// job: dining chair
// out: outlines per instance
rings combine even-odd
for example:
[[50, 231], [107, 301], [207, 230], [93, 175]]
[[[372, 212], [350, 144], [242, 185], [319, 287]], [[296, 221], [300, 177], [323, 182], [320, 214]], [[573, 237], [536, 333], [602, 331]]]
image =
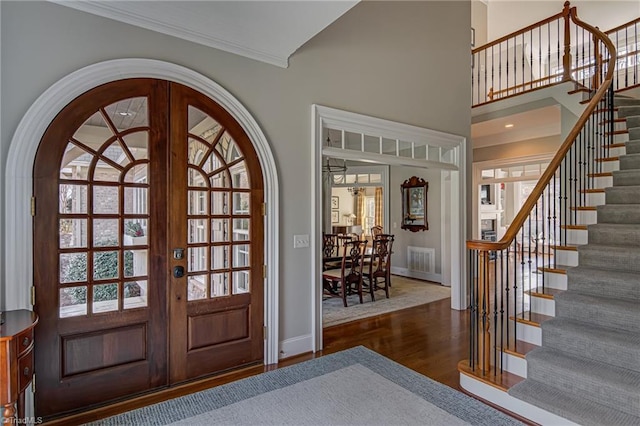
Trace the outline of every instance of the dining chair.
[[[386, 298], [389, 298], [389, 289], [391, 285], [391, 259], [393, 242], [395, 237], [391, 234], [379, 234], [377, 238], [373, 240], [371, 257], [368, 262], [368, 270], [364, 276], [371, 295], [372, 301], [375, 301], [375, 291], [384, 289]], [[378, 282], [379, 278], [381, 281], [379, 286]]]
[[370, 228], [371, 235], [373, 240], [375, 240], [379, 235], [383, 233], [383, 227], [379, 225], [377, 225]]
[[327, 270], [323, 272], [323, 293], [329, 296], [342, 298], [344, 307], [347, 307], [347, 296], [358, 293], [359, 298], [359, 302], [363, 304], [363, 268], [366, 249], [368, 242], [367, 240], [352, 240], [345, 243], [343, 250], [343, 255], [340, 268]]
[[340, 267], [341, 259], [338, 258], [340, 249], [339, 238], [340, 236], [337, 234], [328, 234], [323, 232], [323, 246], [322, 250], [323, 256], [323, 270], [332, 269]]

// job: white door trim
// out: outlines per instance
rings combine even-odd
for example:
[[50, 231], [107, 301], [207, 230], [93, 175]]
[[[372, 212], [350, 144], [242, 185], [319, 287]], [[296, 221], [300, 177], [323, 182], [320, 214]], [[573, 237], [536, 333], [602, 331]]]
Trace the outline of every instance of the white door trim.
[[[448, 172], [450, 188], [449, 194], [458, 193], [457, 197], [442, 198], [447, 205], [446, 212], [450, 221], [446, 223], [443, 217], [442, 227], [443, 238], [448, 238], [450, 244], [447, 250], [451, 257], [441, 265], [449, 269], [441, 274], [450, 278], [451, 290], [451, 309], [463, 310], [467, 308], [466, 295], [466, 248], [464, 239], [466, 234], [466, 186], [466, 138], [460, 136], [327, 107], [313, 104], [311, 137], [313, 150], [311, 168], [313, 175], [311, 193], [312, 231], [310, 240], [312, 257], [310, 283], [311, 281], [312, 307], [311, 311], [313, 351], [322, 350], [322, 253], [319, 240], [322, 230], [322, 159], [323, 153], [334, 155], [340, 158], [354, 158], [366, 154], [369, 161], [385, 164], [404, 165], [434, 169], [440, 169]], [[379, 137], [402, 140], [410, 142], [415, 141], [426, 145], [447, 147], [453, 155], [449, 157], [449, 163], [409, 158], [404, 159], [383, 154], [365, 153], [344, 149], [323, 147], [323, 131], [325, 127]]]
[[64, 77], [52, 85], [33, 103], [20, 122], [11, 141], [8, 154], [5, 181], [5, 309], [31, 309], [30, 292], [33, 280], [33, 232], [31, 212], [32, 176], [35, 155], [44, 133], [57, 114], [76, 97], [102, 84], [127, 78], [155, 78], [179, 83], [192, 88], [208, 96], [222, 106], [240, 123], [254, 145], [262, 168], [264, 179], [266, 209], [265, 230], [265, 261], [268, 266], [265, 284], [265, 324], [267, 328], [265, 346], [265, 364], [278, 363], [279, 297], [279, 230], [278, 209], [279, 201], [278, 180], [274, 158], [266, 137], [255, 120], [244, 106], [228, 91], [209, 78], [182, 66], [158, 60], [131, 58], [101, 62], [80, 69]]

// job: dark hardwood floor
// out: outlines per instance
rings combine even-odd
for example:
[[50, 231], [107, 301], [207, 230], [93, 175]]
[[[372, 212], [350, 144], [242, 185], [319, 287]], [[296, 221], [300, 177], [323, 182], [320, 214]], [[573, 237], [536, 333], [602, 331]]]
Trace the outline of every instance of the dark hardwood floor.
[[277, 368], [283, 367], [331, 353], [361, 345], [377, 352], [403, 365], [446, 385], [459, 390], [459, 376], [457, 365], [460, 360], [468, 359], [469, 323], [469, 315], [467, 311], [457, 311], [450, 308], [451, 300], [446, 299], [394, 312], [331, 327], [324, 329], [324, 351], [315, 354], [309, 353], [282, 360], [277, 367], [258, 365], [155, 393], [76, 415], [49, 422], [47, 424], [75, 425], [95, 420], [147, 405], [230, 382]]

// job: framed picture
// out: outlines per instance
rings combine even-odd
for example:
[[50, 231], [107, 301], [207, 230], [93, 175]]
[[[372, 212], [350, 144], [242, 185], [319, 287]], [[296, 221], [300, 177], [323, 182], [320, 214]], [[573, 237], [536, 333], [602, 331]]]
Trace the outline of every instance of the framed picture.
[[331, 223], [338, 223], [339, 221], [339, 211], [337, 210], [332, 210], [331, 213]]
[[331, 199], [331, 208], [334, 209], [339, 209], [339, 197], [337, 196], [332, 196]]

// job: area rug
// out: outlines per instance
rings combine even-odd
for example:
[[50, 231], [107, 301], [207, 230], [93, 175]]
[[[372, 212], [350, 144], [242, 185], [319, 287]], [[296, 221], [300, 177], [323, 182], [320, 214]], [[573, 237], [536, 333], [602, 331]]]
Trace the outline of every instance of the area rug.
[[92, 423], [92, 425], [334, 425], [523, 425], [511, 417], [460, 392], [426, 377], [364, 347], [358, 347], [324, 356], [210, 389], [135, 410]]
[[390, 298], [387, 300], [383, 291], [377, 291], [375, 295], [376, 299], [372, 303], [370, 293], [365, 292], [363, 299], [363, 304], [359, 304], [359, 299], [357, 295], [348, 296], [348, 305], [345, 309], [341, 298], [329, 297], [323, 301], [323, 327], [331, 326], [374, 316], [447, 298], [451, 295], [450, 287], [446, 287], [439, 284], [426, 281], [417, 280], [396, 275], [392, 275], [391, 279]]

